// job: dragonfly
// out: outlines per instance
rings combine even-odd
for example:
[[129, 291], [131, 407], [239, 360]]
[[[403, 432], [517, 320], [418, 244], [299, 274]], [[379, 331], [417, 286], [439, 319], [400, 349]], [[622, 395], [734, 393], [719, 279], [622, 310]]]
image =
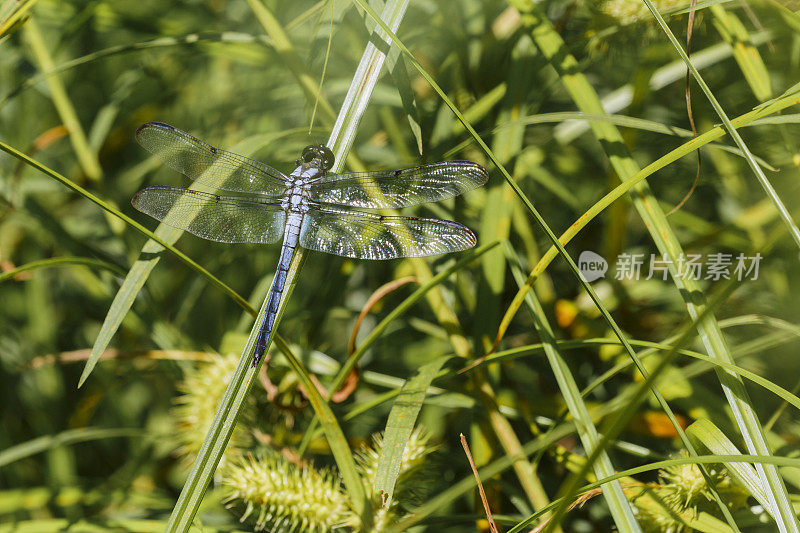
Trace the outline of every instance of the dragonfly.
[[292, 258], [297, 246], [350, 258], [379, 260], [429, 256], [469, 249], [477, 243], [474, 233], [462, 224], [447, 220], [387, 215], [367, 212], [358, 209], [397, 209], [447, 199], [484, 185], [488, 178], [487, 171], [479, 164], [469, 161], [452, 161], [423, 165], [405, 169], [364, 172], [328, 173], [334, 164], [334, 155], [326, 145], [310, 145], [303, 150], [294, 170], [287, 175], [258, 161], [217, 148], [173, 126], [158, 121], [141, 125], [135, 134], [137, 141], [169, 167], [185, 175], [201, 190], [155, 185], [141, 190], [131, 199], [134, 208], [166, 224], [205, 239], [226, 243], [274, 244], [282, 240], [281, 252], [256, 344], [252, 363], [255, 367], [263, 355], [277, 315]]

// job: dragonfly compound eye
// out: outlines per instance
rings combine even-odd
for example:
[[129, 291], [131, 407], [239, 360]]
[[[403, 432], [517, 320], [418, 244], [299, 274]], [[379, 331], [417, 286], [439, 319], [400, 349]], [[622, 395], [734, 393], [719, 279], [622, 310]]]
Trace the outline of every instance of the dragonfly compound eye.
[[305, 148], [302, 154], [302, 161], [306, 163], [310, 163], [316, 160], [321, 168], [324, 170], [329, 170], [333, 165], [335, 159], [333, 153], [324, 145], [313, 145]]
[[313, 146], [307, 146], [303, 151], [301, 157], [302, 162], [306, 163], [310, 163], [315, 158], [316, 154], [315, 147]]
[[325, 171], [329, 170], [333, 167], [335, 160], [334, 154], [332, 152], [329, 148], [321, 144], [319, 147], [321, 154], [322, 165]]

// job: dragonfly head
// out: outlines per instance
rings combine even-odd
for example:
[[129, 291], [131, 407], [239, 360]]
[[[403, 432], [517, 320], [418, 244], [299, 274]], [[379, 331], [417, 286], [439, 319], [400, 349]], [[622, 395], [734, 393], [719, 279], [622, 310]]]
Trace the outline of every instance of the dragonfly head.
[[331, 150], [324, 145], [310, 145], [305, 148], [302, 153], [301, 160], [297, 163], [309, 165], [312, 164], [321, 170], [324, 171], [330, 170], [333, 166], [335, 160], [334, 155]]

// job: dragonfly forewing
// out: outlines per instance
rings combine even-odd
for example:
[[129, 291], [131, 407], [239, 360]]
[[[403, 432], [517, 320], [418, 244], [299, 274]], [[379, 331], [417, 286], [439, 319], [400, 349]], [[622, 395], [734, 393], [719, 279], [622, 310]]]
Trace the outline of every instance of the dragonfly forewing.
[[[261, 323], [253, 355], [253, 366], [257, 365], [268, 345], [282, 299], [291, 261], [297, 246], [356, 259], [389, 259], [430, 256], [469, 249], [476, 244], [476, 237], [468, 228], [454, 221], [364, 213], [350, 208], [393, 209], [446, 199], [483, 185], [489, 177], [483, 167], [468, 161], [452, 161], [399, 170], [326, 175], [334, 160], [334, 154], [324, 145], [311, 145], [304, 150], [294, 171], [288, 176], [259, 162], [214, 147], [178, 129], [164, 123], [147, 123], [136, 132], [138, 142], [170, 167], [196, 181], [192, 189], [161, 186], [149, 187], [138, 192], [132, 201], [134, 207], [166, 224], [209, 240], [228, 243], [275, 243], [283, 237], [281, 256], [266, 304], [266, 315]], [[246, 193], [242, 195], [216, 195], [219, 190]]]
[[268, 244], [276, 243], [282, 238], [286, 216], [279, 204], [257, 197], [250, 198], [219, 195], [173, 187], [155, 186], [140, 190], [132, 200], [133, 207], [169, 225], [209, 240], [227, 243], [245, 243]]
[[450, 161], [441, 163], [424, 165], [406, 169], [329, 175], [321, 181], [312, 184], [310, 190], [311, 199], [319, 202], [364, 208], [400, 208], [447, 199], [481, 186], [487, 181], [488, 175], [484, 167], [469, 161]]
[[286, 188], [287, 177], [282, 173], [262, 163], [215, 147], [179, 129], [167, 124], [155, 122], [142, 125], [136, 132], [136, 139], [145, 148], [156, 156], [168, 166], [195, 181], [211, 188], [238, 192], [259, 193], [276, 196], [282, 195]]
[[352, 258], [376, 260], [428, 256], [469, 249], [476, 244], [475, 235], [466, 227], [458, 223], [446, 220], [382, 215], [334, 209], [322, 206], [313, 208], [305, 215], [301, 229], [299, 243], [304, 248]]

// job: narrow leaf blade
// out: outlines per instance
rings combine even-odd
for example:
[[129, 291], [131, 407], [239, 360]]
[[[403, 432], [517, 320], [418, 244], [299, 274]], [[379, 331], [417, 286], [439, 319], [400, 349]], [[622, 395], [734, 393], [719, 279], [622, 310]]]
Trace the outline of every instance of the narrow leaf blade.
[[444, 363], [451, 359], [451, 356], [445, 356], [436, 359], [420, 368], [415, 376], [406, 382], [394, 403], [390, 412], [383, 439], [383, 443], [377, 465], [374, 486], [374, 491], [385, 495], [385, 507], [390, 504], [396, 483], [401, 471], [405, 447], [412, 433], [428, 388]]

